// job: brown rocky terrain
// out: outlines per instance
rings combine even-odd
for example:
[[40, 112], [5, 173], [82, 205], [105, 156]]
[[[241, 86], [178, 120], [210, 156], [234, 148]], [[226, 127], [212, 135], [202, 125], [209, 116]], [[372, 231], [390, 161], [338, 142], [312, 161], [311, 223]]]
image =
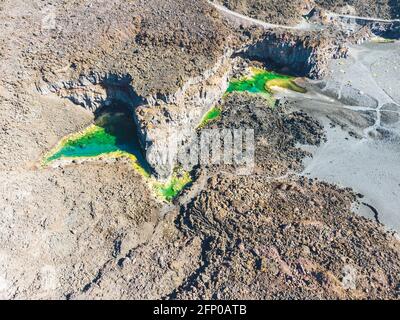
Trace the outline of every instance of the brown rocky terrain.
[[[74, 100], [85, 101], [92, 99], [94, 95], [99, 95], [101, 101], [106, 100], [108, 96], [121, 96], [121, 91], [127, 91], [141, 101], [134, 104], [147, 103], [152, 105], [175, 99], [177, 92], [185, 85], [196, 80], [205, 70], [212, 69], [221, 57], [232, 36], [231, 32], [218, 16], [216, 10], [203, 1], [194, 1], [187, 7], [185, 1], [130, 1], [126, 3], [119, 1], [97, 1], [88, 3], [79, 1], [59, 2], [50, 6], [40, 1], [27, 3], [21, 1], [3, 1], [1, 6], [2, 24], [1, 47], [2, 64], [1, 68], [4, 75], [1, 86], [1, 97], [4, 101], [4, 112], [12, 114], [2, 120], [7, 122], [7, 127], [15, 126], [20, 115], [15, 113], [34, 113], [35, 117], [42, 118], [39, 125], [45, 126], [50, 135], [61, 127], [53, 125], [54, 118], [46, 124], [47, 116], [41, 117], [41, 112], [33, 104], [44, 94], [55, 93], [59, 95], [79, 97]], [[17, 151], [10, 148], [9, 152], [14, 152], [14, 165], [33, 155], [30, 148], [47, 142], [41, 141], [36, 142], [33, 133], [23, 137], [18, 143], [26, 146]], [[27, 116], [25, 128], [34, 127], [37, 121]], [[54, 18], [53, 25], [45, 20], [47, 16]], [[48, 148], [57, 141], [53, 140], [46, 144]], [[8, 146], [12, 141], [4, 141], [3, 145]], [[3, 134], [1, 140], [11, 138]], [[18, 139], [19, 135], [14, 135], [13, 140]], [[178, 12], [180, 19], [175, 19]], [[21, 103], [20, 108], [14, 106]], [[25, 149], [29, 155], [25, 155]]]

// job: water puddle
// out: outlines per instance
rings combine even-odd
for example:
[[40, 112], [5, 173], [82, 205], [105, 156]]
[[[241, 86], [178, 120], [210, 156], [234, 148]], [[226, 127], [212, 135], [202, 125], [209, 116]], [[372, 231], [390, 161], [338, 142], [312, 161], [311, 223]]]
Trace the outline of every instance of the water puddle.
[[306, 89], [301, 87], [295, 83], [295, 77], [280, 74], [275, 72], [253, 67], [254, 68], [250, 68], [250, 74], [239, 79], [231, 80], [228, 88], [226, 93], [236, 92], [244, 92], [244, 91], [252, 93], [259, 94], [266, 98], [268, 102], [272, 105], [275, 103], [275, 98], [274, 100], [273, 95], [277, 88], [287, 89], [293, 91], [301, 93], [307, 93]]

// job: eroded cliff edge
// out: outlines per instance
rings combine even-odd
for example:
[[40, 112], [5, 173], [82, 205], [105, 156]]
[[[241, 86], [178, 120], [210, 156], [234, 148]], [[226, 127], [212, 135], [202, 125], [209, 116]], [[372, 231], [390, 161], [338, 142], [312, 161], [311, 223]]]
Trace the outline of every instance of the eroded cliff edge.
[[[303, 112], [291, 112], [285, 108], [267, 109], [262, 99], [236, 95], [227, 100], [227, 111], [214, 126], [234, 128], [242, 123], [258, 128], [258, 169], [268, 176], [239, 177], [223, 176], [219, 167], [212, 169], [213, 179], [200, 174], [198, 182], [172, 204], [160, 203], [148, 189], [139, 175], [124, 161], [73, 164], [57, 168], [38, 168], [38, 159], [62, 137], [91, 123], [97, 109], [115, 99], [136, 107], [138, 124], [142, 122], [146, 131], [153, 122], [164, 129], [170, 118], [190, 125], [196, 119], [180, 113], [184, 101], [211, 101], [223, 91], [225, 78], [236, 65], [231, 61], [237, 55], [247, 60], [246, 49], [270, 39], [282, 45], [282, 52], [272, 47], [265, 51], [286, 60], [286, 50], [304, 53], [303, 58], [316, 57], [328, 47], [326, 59], [336, 52], [342, 42], [323, 37], [324, 32], [267, 30], [253, 25], [233, 25], [204, 1], [169, 1], [70, 1], [56, 2], [55, 28], [42, 28], [43, 10], [47, 9], [41, 1], [1, 1], [2, 32], [0, 36], [3, 76], [0, 80], [1, 129], [0, 176], [1, 241], [0, 262], [1, 297], [69, 299], [80, 298], [299, 298], [399, 298], [399, 239], [376, 223], [350, 213], [354, 192], [315, 180], [284, 176], [289, 170], [299, 171], [304, 153], [295, 144], [302, 142], [317, 143], [320, 139], [321, 125]], [[342, 281], [355, 272], [360, 276], [355, 288], [343, 288]], [[370, 35], [369, 28], [359, 27], [352, 40], [356, 42]], [[325, 55], [321, 55], [321, 62], [314, 70], [322, 70]], [[301, 60], [283, 61], [296, 66]]]

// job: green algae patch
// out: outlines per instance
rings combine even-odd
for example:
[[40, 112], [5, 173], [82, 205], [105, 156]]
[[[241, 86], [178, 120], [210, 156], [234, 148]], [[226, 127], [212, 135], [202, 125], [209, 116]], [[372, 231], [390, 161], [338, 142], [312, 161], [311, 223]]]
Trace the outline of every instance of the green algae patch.
[[213, 107], [204, 115], [198, 127], [198, 128], [202, 128], [206, 126], [207, 124], [220, 117], [222, 110], [220, 107]]
[[143, 175], [149, 176], [149, 169], [140, 151], [140, 146], [136, 136], [136, 131], [133, 121], [123, 113], [107, 113], [97, 119], [94, 124], [81, 131], [68, 136], [62, 139], [58, 144], [43, 160], [43, 165], [47, 165], [53, 161], [60, 159], [95, 158], [103, 157], [112, 158], [125, 158], [129, 159], [136, 170]]
[[293, 77], [258, 68], [250, 68], [250, 75], [244, 77], [240, 79], [235, 79], [230, 82], [226, 93], [236, 92], [247, 92], [255, 94], [259, 94], [263, 96], [272, 104], [276, 101], [275, 100], [272, 95], [273, 95], [273, 87], [278, 87], [291, 90], [302, 93], [306, 93], [306, 90], [297, 85], [294, 81], [295, 78]]
[[167, 182], [163, 183], [156, 182], [154, 186], [159, 196], [168, 201], [171, 201], [179, 195], [183, 189], [189, 185], [192, 181], [191, 175], [187, 172], [183, 172], [179, 173], [175, 171], [172, 175]]

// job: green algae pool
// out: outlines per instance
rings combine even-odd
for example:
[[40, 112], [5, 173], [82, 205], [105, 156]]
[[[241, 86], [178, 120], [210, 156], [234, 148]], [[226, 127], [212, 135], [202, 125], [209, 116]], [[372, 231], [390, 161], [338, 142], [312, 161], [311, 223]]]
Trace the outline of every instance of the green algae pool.
[[251, 93], [263, 95], [270, 103], [274, 103], [273, 94], [273, 88], [278, 87], [302, 93], [306, 93], [306, 89], [299, 86], [294, 82], [295, 78], [290, 76], [280, 74], [275, 72], [257, 68], [250, 68], [250, 75], [239, 79], [235, 79], [230, 82], [226, 93], [236, 92], [234, 91], [242, 92], [246, 91]]
[[122, 157], [130, 159], [135, 168], [145, 175], [149, 175], [149, 169], [142, 153], [141, 155], [139, 142], [137, 138], [135, 126], [133, 120], [124, 113], [118, 112], [114, 113], [107, 113], [98, 118], [94, 124], [79, 132], [68, 136], [61, 140], [55, 148], [47, 155], [43, 161], [45, 165], [59, 159], [95, 158], [102, 156], [113, 158]]
[[[168, 181], [164, 182], [160, 182], [151, 176], [149, 166], [141, 152], [141, 148], [136, 133], [136, 129], [132, 118], [121, 112], [107, 113], [97, 119], [94, 124], [79, 132], [68, 136], [61, 140], [58, 144], [43, 160], [43, 164], [47, 165], [52, 162], [59, 159], [96, 158], [100, 157], [117, 158], [125, 158], [129, 159], [136, 170], [145, 177], [147, 182], [156, 193], [163, 199], [167, 201], [171, 201], [179, 195], [183, 189], [187, 187], [192, 182], [192, 178], [188, 172], [184, 172], [180, 170], [174, 172]], [[246, 91], [252, 93], [262, 94], [272, 105], [275, 101], [272, 96], [274, 87], [279, 87], [304, 93], [305, 89], [297, 85], [292, 77], [268, 71], [262, 69], [252, 68], [250, 76], [231, 81], [226, 93], [237, 91]], [[204, 115], [198, 127], [199, 129], [203, 127], [220, 116], [222, 111], [220, 107], [213, 107]]]
[[142, 175], [151, 188], [155, 191], [158, 196], [167, 201], [171, 201], [179, 195], [181, 191], [191, 183], [192, 179], [189, 173], [176, 169], [170, 179], [165, 182], [160, 182], [150, 175], [150, 168], [141, 152], [141, 148], [136, 133], [136, 129], [133, 120], [124, 113], [107, 113], [98, 118], [94, 123], [83, 130], [65, 137], [57, 145], [57, 146], [46, 155], [43, 161], [44, 166], [48, 165], [54, 161], [65, 159], [92, 159], [101, 157], [110, 158], [124, 158], [129, 159], [134, 169]]

